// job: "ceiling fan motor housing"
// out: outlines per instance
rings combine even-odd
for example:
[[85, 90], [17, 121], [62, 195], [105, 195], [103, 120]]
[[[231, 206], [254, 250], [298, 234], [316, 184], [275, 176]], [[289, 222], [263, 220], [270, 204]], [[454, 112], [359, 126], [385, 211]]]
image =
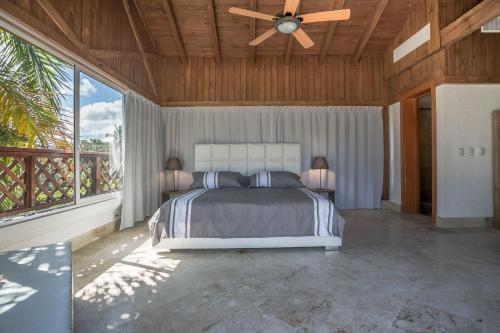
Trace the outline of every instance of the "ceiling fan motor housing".
[[288, 34], [292, 33], [298, 29], [300, 27], [301, 21], [300, 19], [287, 13], [287, 15], [279, 17], [273, 21], [274, 27], [277, 31], [284, 34]]

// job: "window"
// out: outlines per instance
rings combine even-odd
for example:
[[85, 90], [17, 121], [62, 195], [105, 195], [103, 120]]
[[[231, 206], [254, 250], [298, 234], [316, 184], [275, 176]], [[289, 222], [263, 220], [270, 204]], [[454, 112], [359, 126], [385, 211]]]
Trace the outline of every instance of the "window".
[[[123, 153], [122, 138], [122, 94], [83, 72], [73, 64], [68, 63], [0, 28], [0, 223], [61, 206], [77, 204], [85, 198], [121, 190]], [[80, 156], [76, 164], [75, 156]]]
[[123, 153], [122, 126], [122, 105], [123, 95], [117, 91], [81, 72], [80, 79], [80, 136], [79, 140], [81, 173], [80, 180], [80, 196], [84, 197], [114, 191], [121, 189]]

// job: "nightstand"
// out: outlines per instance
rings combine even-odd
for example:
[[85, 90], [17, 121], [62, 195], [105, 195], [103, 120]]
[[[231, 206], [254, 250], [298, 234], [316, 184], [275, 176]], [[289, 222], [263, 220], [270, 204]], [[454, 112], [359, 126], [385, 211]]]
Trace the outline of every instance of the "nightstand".
[[326, 198], [327, 198], [333, 202], [335, 202], [335, 190], [333, 189], [309, 189], [310, 191], [318, 193]]
[[162, 203], [164, 203], [170, 199], [183, 194], [187, 193], [190, 190], [180, 190], [176, 191], [166, 190], [162, 192], [161, 200], [162, 198]]

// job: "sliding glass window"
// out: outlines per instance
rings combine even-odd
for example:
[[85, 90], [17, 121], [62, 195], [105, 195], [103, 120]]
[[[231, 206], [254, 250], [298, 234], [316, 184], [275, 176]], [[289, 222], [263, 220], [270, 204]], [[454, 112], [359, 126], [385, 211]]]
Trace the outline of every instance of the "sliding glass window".
[[122, 127], [122, 105], [123, 95], [117, 91], [86, 74], [80, 72], [80, 118], [79, 139], [81, 172], [80, 177], [80, 197], [86, 197], [116, 191], [121, 188], [123, 152]]
[[78, 204], [90, 196], [97, 200], [121, 189], [122, 169], [122, 94], [79, 70], [74, 64], [68, 63], [0, 28], [0, 225], [6, 221], [26, 219], [26, 215], [34, 215], [65, 206]]

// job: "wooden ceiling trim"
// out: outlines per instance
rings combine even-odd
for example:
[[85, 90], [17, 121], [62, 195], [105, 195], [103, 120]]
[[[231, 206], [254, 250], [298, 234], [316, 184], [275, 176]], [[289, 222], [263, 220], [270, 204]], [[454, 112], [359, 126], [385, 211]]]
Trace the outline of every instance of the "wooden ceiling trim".
[[170, 27], [171, 32], [173, 36], [177, 49], [179, 56], [184, 64], [188, 63], [187, 62], [187, 55], [185, 47], [184, 42], [180, 33], [177, 20], [170, 0], [161, 0], [161, 3], [168, 20]]
[[[158, 53], [159, 48], [158, 47], [157, 43], [152, 33], [148, 24], [147, 23], [143, 13], [139, 5], [138, 0], [133, 0], [134, 5], [138, 13], [141, 20], [142, 24], [144, 27], [149, 40], [155, 52]], [[85, 3], [91, 1], [82, 1]]]
[[221, 59], [221, 52], [219, 38], [218, 36], [217, 23], [216, 17], [214, 0], [207, 0], [208, 8], [209, 15], [211, 24], [211, 33], [214, 46], [215, 55], [216, 57], [217, 63], [220, 63]]
[[353, 60], [355, 61], [359, 61], [364, 50], [376, 26], [380, 19], [389, 0], [381, 0], [378, 4], [375, 10], [372, 18], [367, 28], [358, 43], [354, 53]]
[[[337, 25], [338, 21], [333, 21], [331, 22], [330, 22], [328, 31], [326, 35], [325, 35], [321, 45], [320, 51], [319, 64], [323, 64], [326, 58], [329, 49], [333, 40], [333, 38]], [[339, 10], [343, 8], [346, 0], [337, 0], [337, 1], [333, 9], [334, 10]]]
[[123, 4], [134, 36], [138, 46], [140, 54], [141, 54], [143, 63], [148, 76], [149, 81], [155, 95], [158, 96], [158, 92], [156, 84], [154, 78], [153, 73], [149, 64], [148, 60], [145, 55], [145, 51], [135, 22], [132, 13], [129, 3], [129, 0], [122, 0]]
[[[256, 19], [254, 18], [250, 18], [250, 41], [254, 40], [256, 37]], [[250, 57], [251, 61], [255, 63], [256, 55], [256, 47], [250, 46], [249, 45]], [[249, 3], [250, 10], [255, 11], [256, 11], [256, 0], [250, 0], [250, 5]]]
[[441, 46], [446, 47], [471, 34], [478, 29], [484, 24], [492, 20], [498, 16], [500, 16], [500, 6], [498, 0], [484, 0], [461, 16], [443, 29], [441, 31]]
[[79, 48], [84, 49], [84, 45], [80, 39], [75, 33], [56, 9], [49, 0], [37, 0], [38, 3], [46, 13], [52, 20], [61, 31], [71, 42], [79, 47]]

